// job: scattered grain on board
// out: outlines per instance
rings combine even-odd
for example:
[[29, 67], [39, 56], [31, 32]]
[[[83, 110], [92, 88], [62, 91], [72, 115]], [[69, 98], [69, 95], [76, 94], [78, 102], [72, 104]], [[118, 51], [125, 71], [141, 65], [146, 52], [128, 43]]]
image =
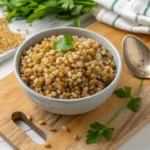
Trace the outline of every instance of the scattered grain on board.
[[80, 139], [79, 136], [75, 135], [73, 137], [75, 140], [79, 140]]
[[27, 115], [27, 119], [31, 121], [32, 121], [33, 118], [29, 115]]
[[41, 42], [36, 44], [35, 46], [31, 47], [25, 52], [21, 58], [20, 68], [20, 72], [22, 80], [26, 83], [28, 87], [32, 89], [36, 92], [40, 94], [51, 98], [66, 99], [76, 99], [86, 97], [95, 94], [99, 92], [109, 85], [114, 79], [116, 75], [116, 66], [112, 55], [107, 49], [102, 46], [96, 41], [92, 39], [85, 38], [83, 37], [73, 36], [74, 42], [74, 49], [70, 51], [64, 52], [59, 52], [54, 50], [54, 43], [58, 40], [64, 36], [60, 35], [58, 36], [52, 36], [49, 38], [45, 38]]
[[26, 34], [29, 34], [29, 30], [27, 28], [25, 31]]
[[44, 145], [45, 148], [51, 148], [51, 146], [47, 141]]
[[54, 127], [50, 127], [47, 129], [51, 132], [55, 132], [56, 131]]
[[47, 123], [43, 120], [40, 120], [39, 123], [41, 125], [45, 125]]
[[66, 126], [62, 126], [62, 128], [65, 132], [69, 132], [69, 130]]
[[24, 40], [23, 36], [21, 34], [13, 32], [9, 29], [7, 21], [3, 18], [0, 18], [0, 54], [5, 53], [7, 51], [17, 47], [17, 46], [21, 45], [21, 44]]

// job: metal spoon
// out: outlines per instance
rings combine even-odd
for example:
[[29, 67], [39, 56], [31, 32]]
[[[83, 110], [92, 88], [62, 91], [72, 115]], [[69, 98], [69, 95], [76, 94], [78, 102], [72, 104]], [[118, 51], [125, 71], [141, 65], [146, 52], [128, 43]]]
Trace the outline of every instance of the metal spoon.
[[127, 35], [123, 40], [123, 47], [122, 45], [123, 52], [123, 56], [126, 63], [130, 71], [136, 76], [140, 78], [150, 78], [150, 49], [145, 45], [143, 41], [142, 41], [138, 38], [132, 35]]

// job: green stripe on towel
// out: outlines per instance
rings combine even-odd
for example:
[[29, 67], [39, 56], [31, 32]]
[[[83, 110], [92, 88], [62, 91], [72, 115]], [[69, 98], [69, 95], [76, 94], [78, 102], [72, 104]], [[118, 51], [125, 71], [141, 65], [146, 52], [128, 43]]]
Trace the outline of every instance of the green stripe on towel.
[[134, 26], [132, 26], [130, 30], [131, 32], [133, 30]]
[[112, 4], [111, 8], [113, 11], [116, 4], [119, 0], [114, 0], [113, 4]]
[[150, 34], [150, 28], [149, 26], [148, 31]]
[[132, 26], [130, 30], [131, 30], [132, 32], [133, 28], [143, 26], [140, 24], [137, 26]]
[[108, 13], [109, 11], [108, 9], [101, 17], [100, 21], [103, 19], [104, 15]]
[[144, 11], [143, 15], [145, 15], [145, 17], [150, 7], [150, 1], [149, 1], [147, 6]]
[[112, 23], [112, 26], [115, 26], [116, 21], [122, 16], [118, 15], [114, 20]]
[[138, 22], [139, 15], [138, 13], [135, 17], [135, 21]]

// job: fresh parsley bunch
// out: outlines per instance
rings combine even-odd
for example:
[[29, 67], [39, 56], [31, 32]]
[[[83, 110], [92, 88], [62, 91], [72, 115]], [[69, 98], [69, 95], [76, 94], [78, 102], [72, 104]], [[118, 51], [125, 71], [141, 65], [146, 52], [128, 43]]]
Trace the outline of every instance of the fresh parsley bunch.
[[6, 10], [8, 13], [6, 18], [9, 22], [12, 18], [22, 17], [27, 19], [28, 20], [26, 21], [30, 23], [37, 19], [40, 19], [49, 14], [56, 14], [56, 17], [60, 19], [67, 20], [74, 18], [75, 18], [75, 23], [74, 21], [75, 26], [80, 26], [80, 16], [87, 13], [91, 12], [93, 7], [99, 5], [91, 0], [0, 0], [0, 5], [2, 5], [6, 6]]
[[143, 79], [134, 93], [132, 96], [131, 91], [131, 87], [124, 86], [126, 87], [122, 88], [121, 88], [115, 91], [115, 93], [118, 97], [123, 98], [127, 98], [127, 100], [117, 113], [116, 113], [106, 125], [101, 124], [97, 122], [95, 122], [90, 125], [90, 129], [87, 131], [86, 142], [88, 144], [93, 144], [99, 142], [99, 141], [102, 136], [106, 138], [107, 140], [111, 140], [114, 132], [115, 130], [116, 129], [112, 128], [109, 127], [114, 120], [127, 108], [131, 109], [133, 112], [137, 112], [139, 109], [139, 105], [141, 101], [141, 98], [136, 96], [141, 88], [143, 81]]

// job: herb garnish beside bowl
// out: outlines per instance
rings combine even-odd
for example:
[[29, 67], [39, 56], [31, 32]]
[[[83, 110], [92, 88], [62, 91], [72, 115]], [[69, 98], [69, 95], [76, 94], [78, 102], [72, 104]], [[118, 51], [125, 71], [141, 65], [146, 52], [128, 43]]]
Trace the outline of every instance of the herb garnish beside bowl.
[[14, 18], [26, 18], [28, 23], [30, 23], [37, 19], [40, 19], [44, 17], [49, 14], [56, 14], [56, 17], [60, 19], [66, 20], [75, 19], [74, 24], [74, 26], [80, 27], [80, 16], [87, 13], [92, 12], [92, 8], [98, 6], [98, 4], [97, 3], [92, 1], [93, 0], [31, 0], [33, 1], [25, 0], [9, 0], [11, 1], [4, 0], [0, 0], [0, 5], [5, 6], [6, 6], [6, 10], [5, 10], [7, 13], [6, 19], [7, 21], [11, 21]]
[[86, 142], [87, 144], [91, 144], [98, 143], [100, 140], [102, 136], [106, 138], [106, 140], [110, 141], [112, 138], [113, 134], [115, 130], [115, 128], [110, 128], [111, 123], [127, 108], [133, 111], [133, 112], [137, 112], [139, 110], [141, 99], [140, 97], [137, 97], [137, 95], [142, 87], [143, 79], [132, 96], [131, 92], [131, 87], [126, 86], [115, 91], [115, 93], [118, 97], [123, 98], [127, 98], [123, 105], [117, 113], [110, 119], [106, 125], [100, 124], [99, 122], [95, 122], [90, 125], [90, 129], [87, 131]]

